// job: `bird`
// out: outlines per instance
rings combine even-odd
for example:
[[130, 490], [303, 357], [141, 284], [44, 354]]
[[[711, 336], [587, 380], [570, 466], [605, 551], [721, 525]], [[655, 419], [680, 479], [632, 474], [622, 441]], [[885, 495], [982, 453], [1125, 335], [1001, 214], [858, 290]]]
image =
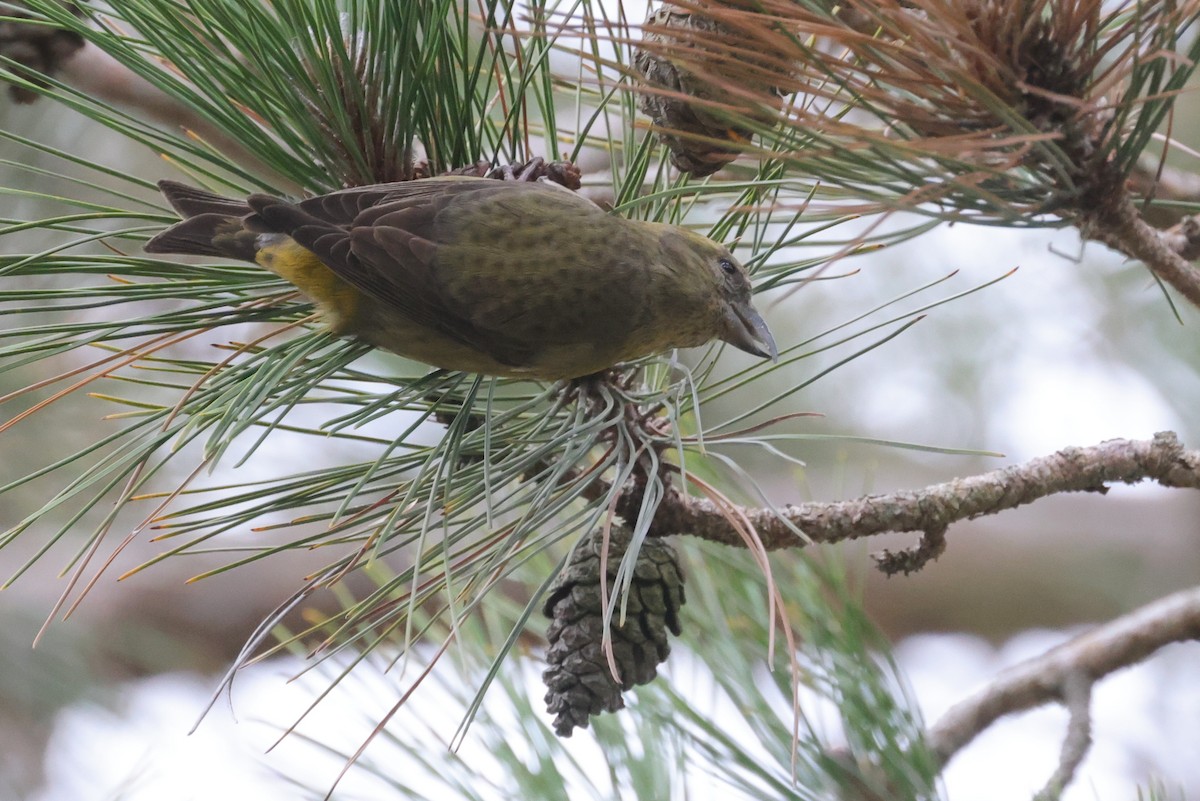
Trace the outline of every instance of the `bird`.
[[695, 347], [719, 339], [755, 356], [778, 360], [778, 350], [768, 326], [752, 303], [752, 285], [745, 268], [723, 245], [681, 226], [623, 218], [608, 212], [576, 192], [551, 183], [446, 176], [349, 188], [296, 201], [260, 193], [238, 200], [166, 179], [158, 187], [181, 219], [143, 245], [150, 254], [193, 254], [253, 262], [291, 283], [313, 303], [332, 332], [437, 368], [497, 376], [552, 381], [579, 378], [674, 348]]

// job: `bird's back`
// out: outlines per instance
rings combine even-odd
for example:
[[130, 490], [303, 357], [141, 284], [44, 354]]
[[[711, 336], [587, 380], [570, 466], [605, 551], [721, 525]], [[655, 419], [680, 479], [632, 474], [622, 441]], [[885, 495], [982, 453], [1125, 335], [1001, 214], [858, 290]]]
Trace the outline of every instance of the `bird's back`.
[[154, 249], [248, 257], [298, 286], [318, 304], [337, 333], [356, 335], [381, 348], [440, 367], [496, 374], [557, 379], [587, 374], [677, 344], [676, 314], [662, 315], [663, 291], [675, 277], [659, 263], [659, 226], [612, 216], [574, 192], [548, 185], [456, 176], [348, 189], [296, 202], [264, 195], [251, 196], [244, 204], [197, 190], [165, 192], [179, 213], [192, 216], [150, 242]]

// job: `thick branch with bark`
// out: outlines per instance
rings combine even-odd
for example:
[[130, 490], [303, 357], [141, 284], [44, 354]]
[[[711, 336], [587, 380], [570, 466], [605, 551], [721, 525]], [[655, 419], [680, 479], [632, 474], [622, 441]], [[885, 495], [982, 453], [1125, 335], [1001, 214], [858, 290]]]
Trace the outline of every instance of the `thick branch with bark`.
[[658, 507], [650, 532], [656, 536], [683, 534], [735, 546], [745, 544], [732, 518], [742, 516], [752, 524], [766, 549], [797, 548], [808, 544], [838, 542], [889, 532], [919, 531], [927, 538], [915, 552], [885, 557], [884, 569], [912, 569], [940, 553], [939, 536], [954, 522], [1011, 509], [1051, 495], [1067, 492], [1105, 492], [1109, 484], [1151, 480], [1168, 487], [1200, 489], [1200, 452], [1186, 450], [1172, 432], [1162, 432], [1149, 441], [1113, 440], [1089, 447], [1073, 447], [1023, 464], [927, 487], [920, 490], [868, 496], [850, 501], [788, 505], [776, 510], [743, 507], [725, 511], [711, 500], [686, 495], [673, 488]]

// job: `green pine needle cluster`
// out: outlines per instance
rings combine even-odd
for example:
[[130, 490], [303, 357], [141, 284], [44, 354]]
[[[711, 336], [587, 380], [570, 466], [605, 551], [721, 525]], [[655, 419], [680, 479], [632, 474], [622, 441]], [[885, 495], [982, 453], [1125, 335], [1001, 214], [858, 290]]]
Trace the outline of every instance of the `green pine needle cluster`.
[[[837, 231], [856, 216], [836, 208], [843, 195], [793, 167], [794, 138], [774, 138], [754, 167], [739, 165], [728, 180], [690, 181], [672, 174], [621, 79], [631, 55], [629, 22], [596, 2], [285, 0], [259, 4], [206, 0], [114, 0], [80, 19], [52, 0], [27, 0], [43, 23], [72, 29], [195, 116], [189, 130], [145, 121], [51, 79], [40, 86], [9, 62], [0, 75], [100, 123], [162, 156], [154, 174], [129, 175], [97, 155], [67, 152], [1, 131], [18, 178], [0, 191], [46, 210], [38, 219], [1, 219], [0, 237], [53, 233], [52, 248], [0, 255], [0, 378], [18, 383], [2, 400], [10, 428], [87, 392], [89, 414], [106, 418], [93, 437], [0, 488], [5, 498], [33, 486], [44, 499], [0, 536], [0, 548], [34, 538], [36, 553], [2, 579], [6, 587], [40, 559], [59, 558], [68, 576], [60, 611], [69, 611], [112, 558], [123, 575], [169, 558], [216, 553], [226, 560], [197, 579], [289, 551], [329, 554], [319, 570], [254, 633], [235, 667], [290, 648], [352, 667], [381, 654], [397, 659], [415, 643], [442, 639], [489, 652], [489, 666], [468, 707], [471, 714], [527, 626], [570, 543], [600, 525], [638, 469], [649, 474], [634, 538], [644, 537], [667, 474], [686, 487], [689, 474], [724, 482], [745, 472], [725, 448], [752, 444], [785, 464], [808, 435], [799, 427], [765, 427], [812, 381], [894, 339], [928, 310], [961, 296], [932, 283], [821, 331], [804, 331], [779, 361], [730, 372], [716, 347], [685, 363], [669, 353], [629, 367], [585, 401], [565, 388], [434, 371], [329, 336], [290, 287], [255, 266], [146, 258], [139, 245], [174, 219], [152, 191], [155, 179], [181, 177], [233, 194], [258, 190], [302, 194], [430, 174], [474, 164], [522, 162], [541, 142], [548, 158], [604, 158], [609, 166], [588, 188], [611, 192], [617, 214], [690, 224], [739, 248], [763, 292], [834, 277], [804, 247], [842, 242], [846, 257], [924, 232], [926, 224], [863, 240]], [[822, 634], [816, 596], [798, 602], [812, 656], [800, 673], [783, 666], [770, 675], [786, 698], [801, 679], [839, 704], [856, 731], [866, 732], [882, 710], [896, 756], [916, 746], [916, 730], [873, 659], [877, 642], [860, 616]], [[746, 673], [729, 664], [727, 693], [741, 692], [779, 765], [790, 762], [789, 716], [739, 684]], [[274, 625], [318, 593], [334, 595], [339, 611], [285, 635]], [[507, 625], [478, 633], [468, 628], [514, 581], [526, 589]], [[679, 720], [718, 762], [739, 750], [708, 720]], [[270, 449], [282, 432], [303, 441], [315, 456], [307, 467], [270, 459]], [[766, 626], [766, 608], [735, 611], [727, 588], [711, 584], [688, 593]], [[140, 536], [161, 543], [161, 553], [143, 564], [122, 564], [123, 543]], [[711, 629], [708, 641], [726, 659], [740, 656], [739, 631]], [[800, 748], [805, 770], [836, 771], [822, 751]], [[352, 572], [370, 579], [370, 590], [352, 594], [340, 580]], [[240, 481], [239, 466], [266, 460], [272, 471]], [[687, 700], [666, 693], [643, 709], [679, 709]], [[759, 779], [782, 793], [791, 777], [775, 769]], [[735, 587], [740, 605], [763, 598], [762, 586]], [[823, 211], [797, 215], [814, 197], [833, 202]], [[883, 766], [893, 784], [906, 775], [897, 763]], [[841, 587], [843, 580], [817, 576], [814, 586]], [[48, 178], [64, 189], [53, 195], [38, 189]], [[861, 732], [852, 748], [878, 746]]]

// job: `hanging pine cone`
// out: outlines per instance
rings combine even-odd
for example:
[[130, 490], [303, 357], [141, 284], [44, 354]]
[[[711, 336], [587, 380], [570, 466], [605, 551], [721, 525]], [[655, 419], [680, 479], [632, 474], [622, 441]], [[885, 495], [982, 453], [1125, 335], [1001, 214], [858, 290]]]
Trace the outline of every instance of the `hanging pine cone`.
[[[621, 680], [613, 678], [602, 644], [604, 629], [601, 595], [600, 557], [604, 532], [596, 531], [584, 542], [580, 543], [549, 593], [543, 612], [552, 620], [548, 630], [547, 668], [542, 676], [548, 689], [545, 699], [550, 713], [555, 715], [554, 728], [560, 736], [570, 736], [575, 726], [586, 727], [591, 716], [624, 708], [622, 692], [655, 679], [658, 665], [669, 655], [668, 631], [678, 636], [681, 632], [679, 614], [684, 601], [683, 577], [675, 550], [661, 539], [647, 539], [639, 550], [624, 625], [618, 625], [614, 615], [611, 638], [613, 655]], [[616, 591], [615, 575], [632, 536], [628, 527], [618, 520], [610, 529], [607, 581], [610, 595]]]
[[[641, 108], [654, 122], [659, 136], [669, 150], [672, 165], [684, 172], [700, 178], [715, 172], [736, 158], [753, 136], [753, 129], [745, 125], [746, 116], [766, 125], [775, 119], [780, 81], [791, 71], [788, 65], [768, 56], [748, 57], [747, 52], [763, 52], [760, 42], [716, 18], [715, 13], [737, 13], [737, 4], [712, 1], [714, 17], [666, 2], [648, 17], [643, 28], [642, 46], [635, 53], [635, 65], [648, 86], [678, 94], [642, 93]], [[741, 92], [730, 91], [729, 86], [740, 86]], [[690, 102], [679, 94], [701, 102]]]

